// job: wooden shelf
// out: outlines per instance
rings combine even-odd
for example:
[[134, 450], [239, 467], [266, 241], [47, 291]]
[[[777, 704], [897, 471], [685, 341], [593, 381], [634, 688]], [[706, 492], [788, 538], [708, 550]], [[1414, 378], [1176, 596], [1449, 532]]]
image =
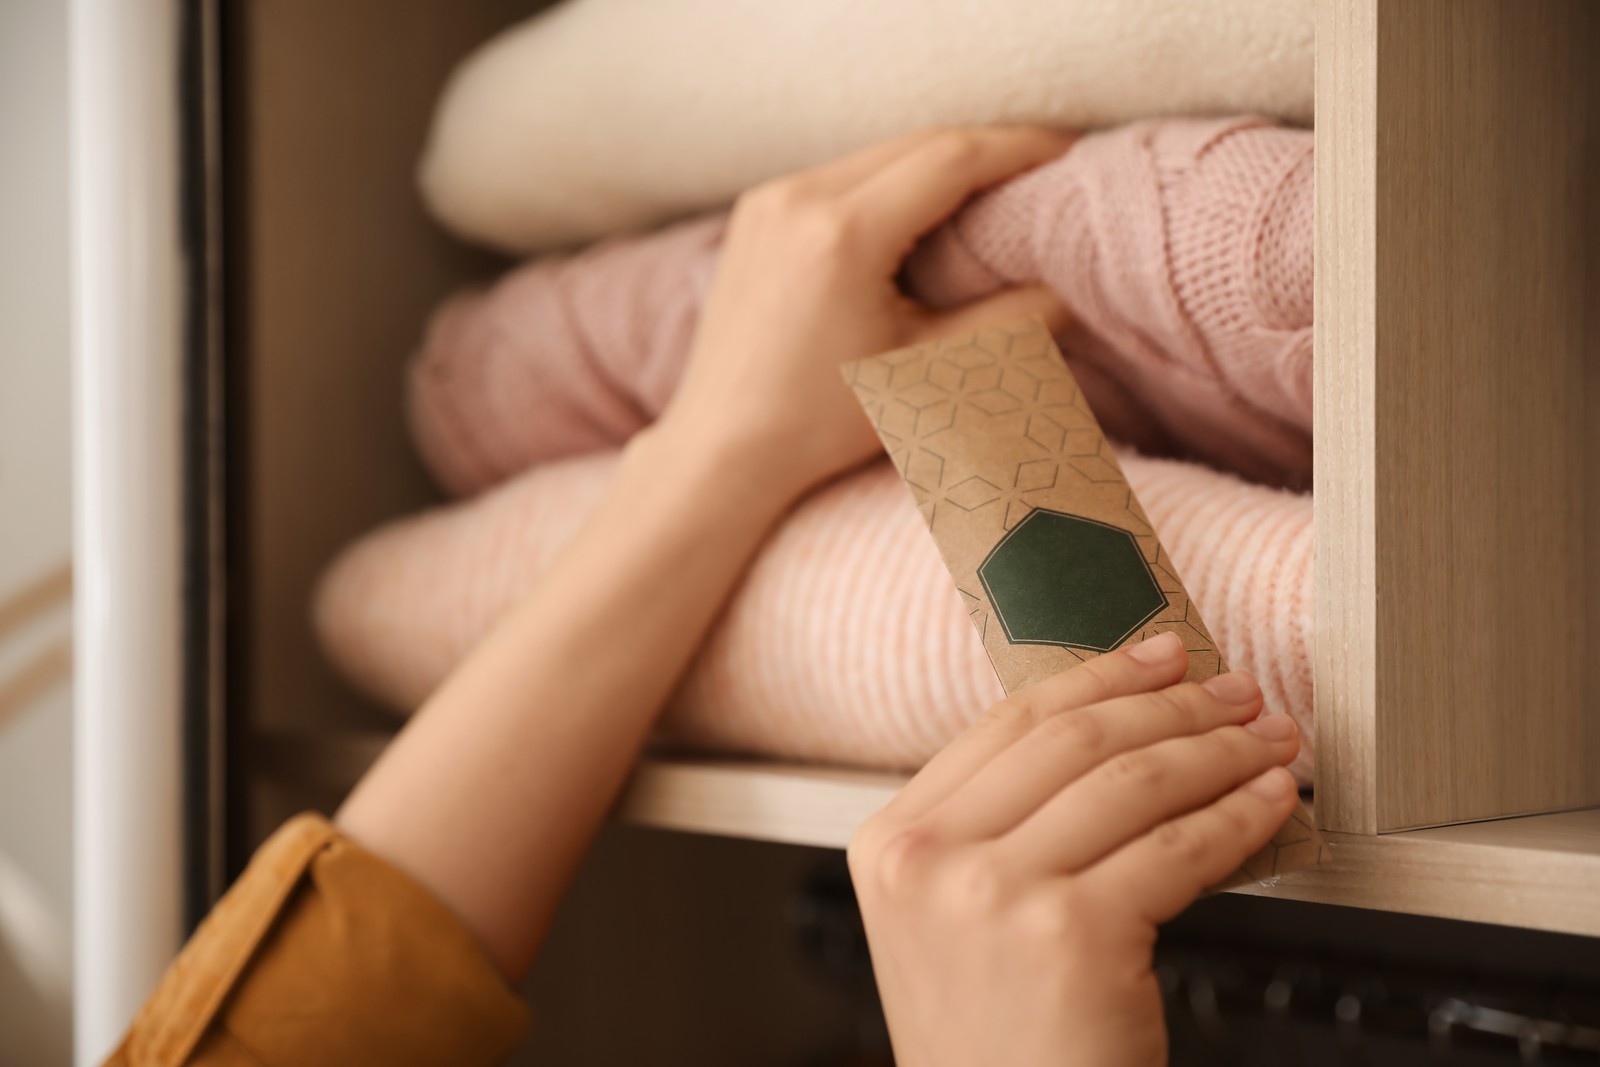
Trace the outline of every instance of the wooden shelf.
[[1276, 885], [1244, 887], [1242, 893], [1595, 936], [1600, 936], [1600, 807], [1583, 810], [1378, 835], [1326, 833], [1335, 853], [1333, 862], [1320, 868], [1283, 876]]
[[[1323, 868], [1284, 875], [1274, 882], [1234, 890], [1249, 894], [1600, 936], [1600, 808], [1382, 835], [1328, 834], [1336, 859]], [[755, 763], [655, 760], [644, 764], [619, 809], [619, 817], [636, 825], [835, 848], [843, 848], [858, 824], [884, 804], [903, 780], [893, 776]]]
[[[1587, 935], [1600, 937], [1600, 807], [1582, 810], [1372, 836], [1329, 833], [1335, 861], [1321, 868], [1284, 875], [1271, 883], [1239, 888], [1239, 893]], [[617, 809], [618, 820], [643, 827], [826, 848], [844, 848], [857, 826], [891, 798], [906, 779], [897, 775], [739, 760], [653, 758], [643, 761]], [[351, 785], [387, 741], [387, 735], [308, 736], [282, 733], [257, 737], [251, 747], [259, 769], [268, 776], [335, 786]]]
[[667, 830], [702, 833], [829, 848], [844, 848], [858, 825], [888, 802], [906, 780], [903, 776], [830, 768], [810, 768], [783, 764], [740, 761], [650, 759], [642, 763], [619, 806], [616, 817], [628, 823]]

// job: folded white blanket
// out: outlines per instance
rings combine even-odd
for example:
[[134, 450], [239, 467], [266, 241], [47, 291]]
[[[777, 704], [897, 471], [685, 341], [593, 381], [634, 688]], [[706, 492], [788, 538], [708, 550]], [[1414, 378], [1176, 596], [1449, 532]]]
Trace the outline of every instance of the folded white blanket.
[[1035, 122], [1086, 129], [1155, 115], [1256, 112], [1295, 122], [1310, 122], [1313, 91], [1313, 0], [807, 0], [803, 3], [745, 0], [568, 0], [491, 40], [461, 65], [443, 96], [421, 168], [423, 192], [439, 218], [463, 236], [513, 251], [538, 251], [657, 224], [669, 218], [723, 204], [753, 184], [890, 136], [932, 124]]

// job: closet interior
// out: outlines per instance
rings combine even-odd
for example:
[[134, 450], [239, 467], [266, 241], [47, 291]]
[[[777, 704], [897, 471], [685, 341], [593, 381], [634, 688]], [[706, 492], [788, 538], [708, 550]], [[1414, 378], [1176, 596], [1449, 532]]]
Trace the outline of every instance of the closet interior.
[[[1316, 816], [1334, 848], [1334, 863], [1238, 891], [1291, 904], [1215, 900], [1199, 911], [1326, 905], [1588, 936], [1600, 935], [1600, 657], [1600, 568], [1591, 562], [1600, 509], [1600, 316], [1591, 309], [1600, 290], [1600, 9], [1584, 0], [1318, 0], [1316, 99]], [[211, 508], [193, 531], [217, 552], [208, 605], [214, 684], [192, 688], [197, 719], [213, 724], [212, 804], [195, 840], [197, 908], [288, 814], [334, 804], [397, 726], [395, 718], [358, 698], [325, 667], [306, 622], [312, 584], [337, 550], [378, 523], [439, 499], [405, 437], [400, 366], [419, 338], [427, 310], [464, 281], [493, 277], [507, 262], [453, 242], [422, 213], [413, 176], [432, 107], [450, 67], [475, 44], [530, 12], [528, 0], [242, 1], [213, 12], [210, 199], [216, 251], [213, 348], [195, 364], [216, 418]], [[847, 924], [824, 922], [840, 847], [901, 782], [895, 775], [737, 760], [652, 758], [641, 767], [532, 987], [541, 1020], [529, 1055], [565, 1062], [699, 1062], [839, 1062], [838, 1049], [882, 1053], [880, 1029]], [[632, 1028], [608, 1026], [607, 1002], [628, 1005]]]

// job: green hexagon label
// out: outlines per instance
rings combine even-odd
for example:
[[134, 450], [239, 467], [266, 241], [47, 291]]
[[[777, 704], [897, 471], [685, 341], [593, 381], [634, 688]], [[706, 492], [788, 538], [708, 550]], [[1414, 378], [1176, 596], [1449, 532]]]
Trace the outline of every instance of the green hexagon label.
[[1054, 645], [1104, 652], [1115, 648], [1168, 606], [1168, 602], [1130, 531], [1118, 527], [1049, 509], [1035, 509], [998, 543], [977, 571], [1009, 643]]

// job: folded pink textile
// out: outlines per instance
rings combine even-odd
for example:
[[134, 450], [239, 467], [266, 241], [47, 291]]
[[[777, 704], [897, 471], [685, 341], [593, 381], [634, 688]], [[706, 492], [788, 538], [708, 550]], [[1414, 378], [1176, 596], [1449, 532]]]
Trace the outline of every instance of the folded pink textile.
[[[1061, 344], [1108, 433], [1145, 451], [1189, 455], [1275, 485], [1302, 486], [1310, 473], [1311, 135], [1237, 120], [1146, 123], [1085, 138], [1061, 159], [981, 196], [922, 243], [904, 270], [907, 289], [931, 303], [957, 302], [1014, 282], [1045, 281], [1078, 313]], [[338, 560], [322, 584], [316, 613], [320, 635], [333, 660], [369, 692], [403, 709], [416, 706], [547, 564], [605, 490], [618, 446], [663, 409], [680, 375], [715, 262], [724, 220], [715, 217], [520, 268], [491, 289], [456, 297], [438, 313], [412, 375], [411, 420], [423, 455], [449, 489], [479, 497], [374, 532]], [[890, 468], [881, 463], [817, 493], [773, 535], [694, 664], [666, 719], [665, 736], [700, 747], [881, 767], [916, 767], [1001, 692], [918, 513]], [[1290, 713], [1310, 731], [1310, 501], [1197, 466], [1124, 452], [1123, 467], [1226, 656], [1261, 679], [1270, 711]], [[1310, 749], [1294, 769], [1307, 780]]]
[[[1085, 137], [1060, 159], [982, 195], [922, 243], [902, 275], [910, 293], [936, 305], [963, 301], [1011, 283], [1044, 282], [1074, 310], [1078, 322], [1058, 340], [1108, 434], [1150, 453], [1192, 457], [1270, 485], [1303, 486], [1309, 481], [1311, 404], [1312, 134], [1236, 117], [1225, 120], [1147, 122]], [[438, 313], [412, 373], [411, 418], [423, 455], [447, 487], [459, 494], [474, 492], [543, 461], [617, 444], [661, 411], [682, 371], [705, 290], [713, 273], [724, 221], [720, 216], [683, 224], [653, 236], [607, 242], [575, 256], [534, 261], [487, 290], [457, 296]]]
[[[887, 462], [879, 462], [810, 496], [770, 538], [689, 671], [664, 720], [664, 738], [698, 748], [885, 768], [916, 768], [1002, 692], [913, 500]], [[335, 664], [370, 694], [401, 709], [416, 707], [505, 609], [517, 601], [600, 500], [617, 458], [610, 452], [546, 463], [478, 497], [395, 523], [364, 538], [338, 559], [321, 586], [315, 611], [318, 633]], [[1307, 496], [1256, 486], [1195, 465], [1122, 453], [1123, 468], [1231, 664], [1257, 673], [1271, 711], [1288, 711], [1310, 738], [1311, 510]], [[1310, 747], [1292, 769], [1309, 782]]]

